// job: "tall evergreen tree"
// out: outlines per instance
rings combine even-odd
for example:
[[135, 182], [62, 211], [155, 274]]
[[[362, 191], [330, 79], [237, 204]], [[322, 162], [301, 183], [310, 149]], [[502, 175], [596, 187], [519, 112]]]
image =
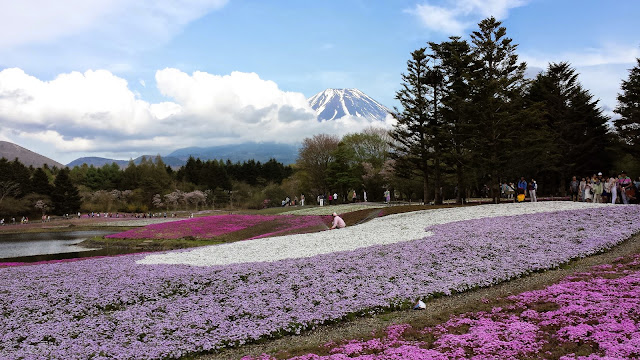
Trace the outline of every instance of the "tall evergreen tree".
[[51, 197], [55, 213], [59, 215], [68, 214], [72, 214], [76, 212], [80, 209], [81, 199], [79, 195], [77, 187], [71, 182], [69, 175], [69, 169], [66, 168], [59, 171], [54, 181], [54, 188], [51, 194]]
[[462, 194], [469, 184], [467, 169], [471, 166], [471, 130], [470, 123], [472, 116], [471, 87], [469, 83], [475, 69], [470, 46], [468, 42], [457, 37], [451, 37], [449, 41], [440, 43], [429, 43], [434, 52], [434, 56], [439, 59], [443, 82], [440, 115], [442, 119], [442, 131], [443, 141], [449, 144], [442, 149], [450, 151], [443, 158], [455, 173], [456, 199], [456, 203], [462, 203]]
[[515, 138], [524, 134], [523, 98], [526, 82], [524, 76], [526, 66], [524, 62], [519, 63], [516, 51], [517, 45], [513, 43], [512, 39], [506, 36], [506, 28], [492, 16], [479, 22], [479, 29], [471, 34], [473, 56], [479, 67], [478, 71], [474, 73], [472, 79], [474, 110], [473, 118], [475, 146], [474, 152], [476, 161], [483, 169], [487, 177], [494, 202], [499, 202], [500, 196], [499, 185], [511, 158]]
[[636, 58], [636, 66], [629, 70], [629, 76], [627, 80], [623, 80], [621, 87], [622, 93], [618, 94], [617, 98], [618, 102], [614, 112], [620, 115], [620, 118], [614, 121], [616, 131], [627, 147], [636, 156], [640, 155], [640, 58]]
[[0, 181], [7, 183], [17, 184], [18, 190], [11, 196], [22, 197], [31, 192], [31, 173], [30, 169], [20, 162], [17, 157], [13, 161], [9, 161], [3, 157], [0, 160]]
[[[441, 59], [433, 53], [428, 56], [432, 59], [433, 64], [427, 72], [427, 79], [425, 81], [429, 88], [427, 95], [428, 100], [430, 104], [430, 109], [428, 127], [428, 139], [430, 144], [433, 174], [434, 204], [439, 205], [443, 204], [442, 179], [443, 155], [448, 144], [447, 140], [448, 136], [445, 127], [444, 119], [441, 113], [442, 107], [442, 101], [444, 94], [444, 77], [442, 71]], [[430, 43], [430, 48], [433, 52], [437, 49], [438, 45], [434, 43]]]
[[584, 175], [599, 171], [607, 171], [610, 163], [607, 158], [607, 148], [609, 141], [607, 125], [608, 118], [603, 115], [598, 103], [588, 91], [582, 87], [578, 79], [578, 73], [566, 62], [549, 64], [547, 70], [536, 77], [529, 91], [528, 98], [532, 101], [542, 106], [544, 121], [543, 128], [545, 135], [539, 142], [542, 148], [538, 152], [536, 158], [540, 161], [537, 165], [545, 171], [547, 175], [546, 181], [553, 192], [565, 193], [568, 179], [574, 175]]
[[421, 48], [411, 53], [411, 58], [407, 63], [407, 73], [402, 75], [403, 82], [400, 90], [396, 92], [395, 98], [401, 103], [402, 111], [396, 108], [393, 114], [397, 121], [391, 133], [393, 151], [392, 155], [398, 163], [399, 167], [407, 168], [405, 162], [412, 164], [412, 168], [417, 170], [423, 182], [423, 201], [427, 202], [429, 198], [429, 162], [431, 155], [431, 144], [429, 134], [429, 120], [430, 103], [427, 98], [429, 73], [430, 69], [429, 64], [430, 59], [426, 52], [426, 48]]
[[37, 168], [34, 172], [31, 179], [32, 191], [35, 193], [43, 195], [50, 195], [54, 187], [50, 184], [49, 179], [45, 171], [41, 168]]

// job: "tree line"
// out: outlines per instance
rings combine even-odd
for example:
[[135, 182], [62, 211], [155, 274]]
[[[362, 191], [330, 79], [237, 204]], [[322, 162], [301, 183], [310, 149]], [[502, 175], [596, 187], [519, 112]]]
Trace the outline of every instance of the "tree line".
[[[86, 164], [69, 169], [45, 166], [39, 168], [27, 167], [17, 159], [10, 161], [4, 158], [0, 159], [0, 217], [25, 215], [36, 216], [41, 212], [61, 215], [82, 212], [146, 212], [152, 210], [165, 210], [192, 209], [201, 206], [225, 206], [232, 205], [241, 206], [256, 192], [255, 188], [265, 188], [279, 184], [293, 173], [293, 169], [272, 159], [264, 163], [252, 160], [234, 163], [230, 161], [189, 159], [184, 166], [175, 171], [164, 163], [158, 155], [154, 160], [145, 157], [138, 165], [131, 161], [125, 169], [114, 163], [98, 167]], [[234, 198], [234, 189], [239, 190]]]
[[392, 131], [391, 156], [396, 162], [396, 170], [420, 180], [422, 184], [422, 198], [441, 204], [446, 193], [455, 195], [457, 202], [488, 184], [493, 199], [498, 203], [500, 196], [499, 184], [524, 177], [537, 179], [543, 194], [564, 195], [570, 176], [617, 172], [624, 167], [637, 169], [638, 136], [640, 132], [638, 113], [638, 66], [630, 71], [630, 79], [624, 82], [616, 111], [621, 116], [613, 125], [591, 93], [580, 84], [576, 70], [567, 62], [553, 63], [531, 80], [525, 77], [526, 63], [518, 61], [517, 47], [500, 22], [492, 17], [479, 22], [478, 29], [470, 33], [470, 42], [454, 36], [440, 43], [431, 42], [410, 54], [401, 88], [395, 95], [401, 106], [392, 112], [398, 123]]

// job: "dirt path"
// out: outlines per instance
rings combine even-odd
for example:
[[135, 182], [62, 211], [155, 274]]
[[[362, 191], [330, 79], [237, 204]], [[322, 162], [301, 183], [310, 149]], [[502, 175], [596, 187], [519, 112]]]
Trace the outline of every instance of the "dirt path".
[[445, 297], [441, 297], [427, 302], [427, 307], [425, 311], [397, 311], [328, 326], [324, 326], [297, 336], [288, 336], [278, 339], [265, 341], [261, 343], [248, 345], [235, 349], [230, 349], [217, 354], [202, 355], [191, 357], [200, 360], [223, 359], [238, 359], [246, 355], [259, 355], [263, 353], [273, 354], [284, 350], [292, 354], [304, 354], [306, 349], [317, 347], [332, 341], [370, 336], [375, 331], [379, 331], [394, 323], [431, 324], [447, 320], [450, 315], [486, 308], [492, 304], [484, 305], [482, 299], [494, 299], [531, 290], [540, 289], [554, 283], [575, 272], [585, 271], [595, 265], [610, 263], [618, 257], [640, 253], [640, 233], [607, 252], [574, 261], [561, 268], [533, 274], [490, 287]]

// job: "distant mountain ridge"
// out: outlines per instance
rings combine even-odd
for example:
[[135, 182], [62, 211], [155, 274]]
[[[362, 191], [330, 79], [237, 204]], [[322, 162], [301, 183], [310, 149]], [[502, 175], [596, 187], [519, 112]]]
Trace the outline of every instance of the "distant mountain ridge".
[[319, 121], [331, 120], [338, 119], [344, 116], [350, 115], [380, 121], [384, 121], [390, 110], [358, 89], [327, 89], [308, 99], [309, 104], [316, 113]]
[[101, 167], [107, 164], [111, 164], [115, 162], [117, 164], [122, 168], [126, 167], [128, 164], [128, 160], [118, 160], [106, 158], [98, 157], [83, 157], [76, 159], [66, 165], [71, 168], [77, 166], [81, 166], [85, 164], [89, 166]]
[[[126, 168], [128, 165], [130, 160], [120, 160], [98, 157], [81, 157], [67, 164], [68, 167], [72, 168], [76, 166], [81, 166], [85, 164], [89, 166], [100, 167], [114, 163], [114, 162], [122, 168]], [[165, 164], [172, 167], [179, 167], [185, 164], [186, 162], [176, 158], [172, 157], [168, 157], [160, 156]], [[155, 159], [157, 155], [142, 155], [133, 160], [136, 165], [138, 165], [141, 163], [143, 157], [153, 160]]]
[[[160, 156], [165, 164], [174, 168], [178, 168], [186, 164], [189, 157], [199, 158], [204, 161], [209, 160], [219, 160], [235, 162], [242, 162], [250, 160], [260, 161], [262, 164], [273, 158], [285, 165], [295, 163], [298, 153], [298, 146], [294, 145], [271, 143], [242, 143], [244, 144], [222, 145], [207, 147], [192, 147], [177, 149], [166, 156]], [[121, 168], [125, 168], [129, 165], [129, 160], [120, 160], [98, 157], [83, 157], [72, 161], [66, 165], [71, 168], [85, 164], [96, 167], [101, 167], [107, 164], [117, 163]], [[143, 156], [134, 159], [134, 164], [140, 164]], [[148, 159], [154, 160], [157, 155], [144, 155]]]
[[222, 145], [207, 147], [191, 147], [179, 149], [172, 152], [168, 156], [180, 159], [186, 161], [191, 156], [205, 160], [229, 160], [233, 162], [252, 160], [259, 161], [263, 163], [268, 161], [273, 158], [285, 165], [295, 163], [298, 153], [299, 146], [295, 145], [268, 142], [266, 143], [249, 143], [226, 145]]
[[59, 168], [64, 168], [64, 165], [49, 158], [10, 142], [4, 141], [0, 141], [0, 157], [3, 157], [10, 161], [12, 161], [17, 158], [21, 163], [27, 166], [32, 166], [36, 168], [41, 167], [46, 164], [50, 167], [55, 166]]

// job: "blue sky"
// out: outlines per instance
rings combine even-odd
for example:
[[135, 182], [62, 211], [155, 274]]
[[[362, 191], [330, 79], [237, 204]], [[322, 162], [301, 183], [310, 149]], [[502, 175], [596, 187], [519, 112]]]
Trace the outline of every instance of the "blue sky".
[[297, 142], [316, 133], [334, 133], [340, 135], [370, 126], [391, 126], [391, 119], [383, 124], [352, 117], [319, 124], [304, 99], [327, 88], [357, 88], [389, 107], [398, 106], [394, 98], [410, 53], [430, 41], [441, 41], [454, 34], [467, 38], [481, 19], [493, 15], [503, 22], [518, 48], [520, 59], [529, 63], [529, 75], [541, 70], [551, 61], [568, 61], [579, 71], [581, 83], [599, 99], [606, 113], [611, 114], [620, 83], [640, 55], [640, 1], [465, 0], [437, 1], [382, 0], [378, 1], [347, 0], [339, 1], [175, 0], [138, 1], [122, 0], [63, 0], [55, 2], [40, 0], [0, 1], [0, 140], [12, 141], [64, 163], [86, 155], [126, 159], [143, 154], [166, 154], [177, 148], [254, 141]]

